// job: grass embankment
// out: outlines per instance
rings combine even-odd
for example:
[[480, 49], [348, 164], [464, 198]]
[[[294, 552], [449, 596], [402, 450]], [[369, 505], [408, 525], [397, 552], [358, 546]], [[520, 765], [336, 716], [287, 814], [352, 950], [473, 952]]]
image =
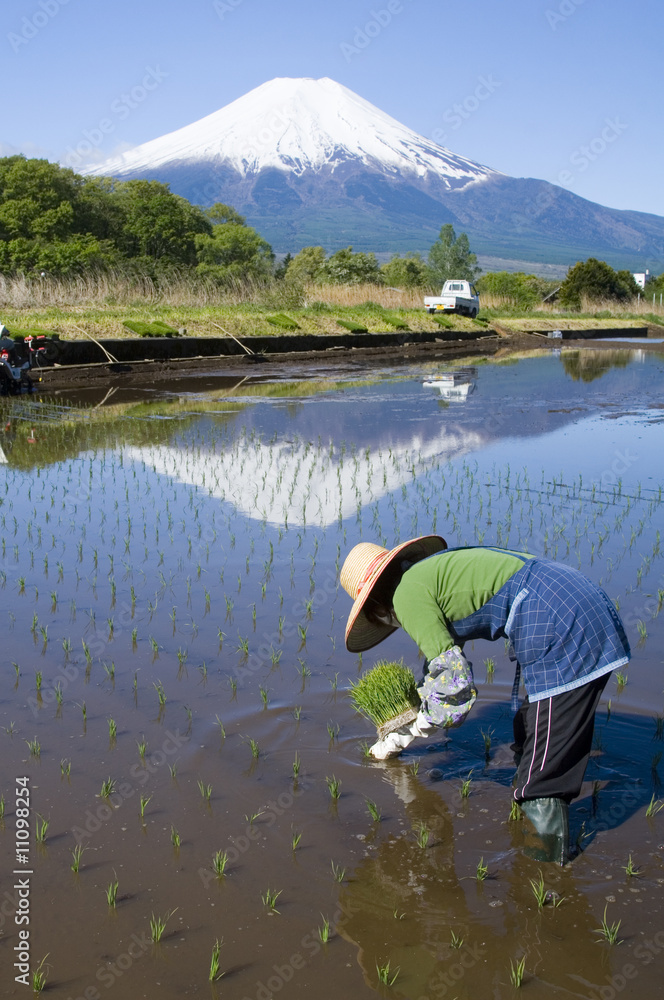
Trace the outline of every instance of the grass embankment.
[[575, 313], [544, 304], [536, 309], [520, 309], [509, 302], [484, 296], [480, 316], [476, 321], [458, 316], [434, 317], [424, 312], [422, 290], [399, 290], [370, 285], [352, 286], [295, 286], [283, 281], [264, 286], [244, 285], [228, 290], [173, 280], [166, 288], [158, 288], [149, 280], [110, 279], [105, 277], [94, 280], [28, 282], [24, 279], [0, 280], [0, 318], [11, 331], [27, 330], [59, 333], [64, 338], [74, 340], [86, 338], [78, 327], [98, 338], [123, 338], [137, 336], [124, 324], [164, 324], [177, 330], [186, 329], [188, 336], [219, 336], [227, 332], [238, 337], [279, 336], [285, 333], [321, 335], [365, 330], [372, 333], [395, 331], [474, 331], [480, 336], [495, 323], [503, 333], [556, 329], [664, 325], [664, 308], [642, 305], [626, 309], [602, 302]]

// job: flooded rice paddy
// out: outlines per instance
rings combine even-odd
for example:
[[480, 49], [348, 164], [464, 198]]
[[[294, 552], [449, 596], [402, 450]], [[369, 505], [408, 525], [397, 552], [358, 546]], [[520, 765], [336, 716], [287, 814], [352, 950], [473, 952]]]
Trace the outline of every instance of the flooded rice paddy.
[[[241, 1000], [391, 996], [419, 1000], [514, 997], [517, 985], [530, 997], [656, 997], [661, 989], [664, 941], [664, 790], [664, 735], [663, 356], [636, 350], [587, 350], [465, 361], [465, 377], [425, 387], [422, 380], [444, 369], [320, 364], [286, 381], [263, 366], [246, 379], [206, 376], [150, 387], [99, 389], [1, 401], [0, 580], [4, 644], [0, 701], [2, 898], [0, 936], [3, 996], [26, 996], [41, 961], [49, 997], [60, 998], [216, 996]], [[578, 567], [606, 589], [623, 616], [634, 655], [628, 668], [610, 679], [598, 711], [595, 744], [582, 795], [571, 807], [571, 835], [579, 854], [564, 870], [523, 856], [521, 823], [510, 816], [512, 668], [502, 642], [467, 646], [480, 694], [467, 723], [447, 740], [417, 742], [398, 760], [376, 763], [364, 754], [375, 734], [351, 707], [346, 691], [359, 672], [387, 654], [420, 669], [412, 642], [399, 632], [361, 660], [344, 651], [344, 625], [351, 603], [337, 579], [349, 547], [363, 539], [388, 546], [429, 531], [441, 533], [450, 545], [490, 543], [547, 555]]]

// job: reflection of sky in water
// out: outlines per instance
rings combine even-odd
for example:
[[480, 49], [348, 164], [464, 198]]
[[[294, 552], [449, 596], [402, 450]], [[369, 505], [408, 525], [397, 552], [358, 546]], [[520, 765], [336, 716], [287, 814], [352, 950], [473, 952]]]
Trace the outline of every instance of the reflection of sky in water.
[[124, 449], [126, 459], [145, 462], [157, 472], [193, 486], [203, 484], [211, 496], [232, 502], [244, 515], [274, 524], [327, 524], [350, 516], [359, 505], [375, 502], [431, 470], [461, 457], [473, 457], [482, 468], [494, 465], [543, 469], [588, 484], [592, 481], [607, 489], [619, 480], [646, 485], [660, 474], [652, 459], [662, 452], [663, 424], [657, 423], [659, 395], [663, 366], [661, 359], [638, 352], [615, 352], [621, 366], [611, 367], [614, 353], [585, 352], [530, 358], [514, 363], [479, 366], [476, 391], [460, 404], [446, 405], [435, 388], [422, 387], [421, 378], [352, 386], [299, 400], [253, 400], [221, 441], [213, 415], [202, 415], [194, 426], [199, 445], [192, 451], [188, 433], [170, 444]]

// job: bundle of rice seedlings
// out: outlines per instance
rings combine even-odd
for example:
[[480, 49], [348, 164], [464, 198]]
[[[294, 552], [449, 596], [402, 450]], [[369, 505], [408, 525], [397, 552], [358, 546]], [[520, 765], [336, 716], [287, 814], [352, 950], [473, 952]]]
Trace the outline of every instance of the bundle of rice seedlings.
[[356, 709], [368, 718], [376, 725], [379, 738], [383, 739], [390, 733], [415, 720], [420, 706], [420, 700], [413, 672], [401, 662], [380, 661], [351, 686], [350, 695]]

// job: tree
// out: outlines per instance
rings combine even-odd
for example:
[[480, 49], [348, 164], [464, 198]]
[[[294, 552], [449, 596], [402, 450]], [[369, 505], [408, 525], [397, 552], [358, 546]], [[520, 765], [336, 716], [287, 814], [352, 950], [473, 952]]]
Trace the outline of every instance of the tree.
[[501, 271], [499, 272], [490, 272], [480, 278], [477, 282], [477, 289], [481, 295], [489, 295], [502, 299], [507, 304], [522, 308], [530, 308], [540, 303], [544, 297], [558, 287], [558, 282], [548, 280], [535, 275], [522, 272], [513, 272]]
[[246, 218], [237, 212], [233, 207], [223, 203], [216, 202], [205, 210], [205, 215], [211, 220], [213, 224], [223, 224], [228, 222], [232, 222], [241, 225], [246, 225]]
[[461, 233], [457, 239], [453, 226], [445, 223], [441, 228], [439, 237], [429, 250], [428, 261], [430, 282], [435, 285], [440, 286], [447, 280], [454, 279], [473, 281], [481, 270], [477, 265], [477, 256], [471, 252], [468, 237], [465, 233]]
[[352, 247], [349, 247], [338, 251], [325, 260], [320, 272], [321, 279], [325, 282], [333, 284], [358, 284], [369, 283], [379, 285], [384, 283], [375, 254], [358, 252], [353, 254]]
[[630, 271], [622, 270], [617, 272], [605, 262], [590, 258], [583, 262], [579, 262], [570, 269], [560, 289], [559, 300], [562, 306], [580, 308], [584, 299], [596, 302], [605, 299], [620, 302], [626, 302], [638, 294], [639, 290]]
[[287, 269], [286, 276], [288, 281], [300, 282], [304, 284], [309, 283], [314, 283], [321, 280], [321, 272], [326, 259], [326, 253], [323, 247], [319, 246], [303, 248], [290, 262]]
[[410, 253], [402, 257], [395, 255], [388, 263], [381, 265], [381, 271], [384, 281], [394, 287], [408, 289], [428, 286], [430, 280], [426, 262], [419, 253]]
[[197, 272], [202, 275], [222, 280], [230, 278], [266, 278], [271, 272], [274, 255], [270, 246], [253, 228], [236, 222], [227, 222], [215, 225], [211, 235], [204, 234], [196, 237], [196, 244], [198, 264]]
[[196, 236], [209, 235], [212, 231], [212, 225], [202, 210], [192, 205], [184, 198], [173, 194], [167, 185], [156, 181], [140, 180], [130, 180], [116, 184], [114, 192], [118, 198], [125, 217], [122, 249], [128, 257], [143, 256], [176, 264], [187, 265], [196, 263]]

